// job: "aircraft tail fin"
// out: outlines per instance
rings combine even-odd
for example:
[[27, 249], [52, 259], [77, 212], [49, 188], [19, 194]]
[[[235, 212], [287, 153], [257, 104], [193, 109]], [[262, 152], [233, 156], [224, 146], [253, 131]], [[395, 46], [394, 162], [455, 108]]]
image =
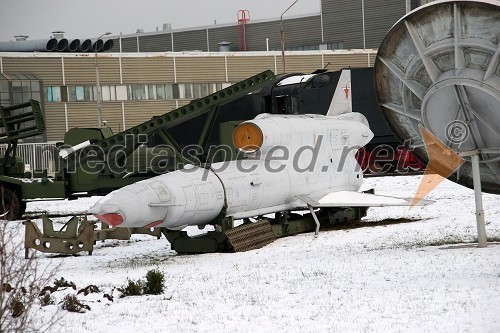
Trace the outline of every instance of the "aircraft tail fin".
[[344, 69], [341, 73], [338, 83], [328, 110], [327, 116], [334, 116], [338, 115], [352, 112], [352, 105], [351, 82], [351, 69]]

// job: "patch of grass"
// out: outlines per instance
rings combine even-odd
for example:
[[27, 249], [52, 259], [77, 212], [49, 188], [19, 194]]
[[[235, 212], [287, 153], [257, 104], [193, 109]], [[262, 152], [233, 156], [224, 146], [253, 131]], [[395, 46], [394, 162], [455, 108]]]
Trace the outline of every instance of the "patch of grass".
[[434, 240], [433, 241], [423, 242], [415, 244], [419, 247], [434, 246], [453, 245], [465, 243], [472, 243], [470, 240], [466, 241], [462, 239], [449, 237], [446, 237], [446, 238]]
[[[465, 239], [454, 237], [446, 237], [444, 238], [425, 242], [420, 242], [412, 245], [412, 247], [416, 247], [439, 246], [450, 245], [467, 244], [473, 244], [478, 243], [478, 239], [479, 238], [475, 237], [471, 239]], [[500, 242], [500, 237], [494, 236], [490, 237], [487, 237], [487, 242], [491, 243], [494, 242]]]

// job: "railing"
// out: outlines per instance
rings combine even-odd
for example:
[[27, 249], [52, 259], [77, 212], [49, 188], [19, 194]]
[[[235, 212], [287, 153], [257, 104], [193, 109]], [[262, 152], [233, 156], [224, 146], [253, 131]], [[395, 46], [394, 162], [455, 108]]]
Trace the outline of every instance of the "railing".
[[[49, 143], [25, 143], [17, 145], [17, 150], [16, 155], [20, 157], [24, 162], [26, 166], [26, 172], [43, 170], [47, 170], [47, 174], [50, 176], [54, 175], [56, 171], [56, 161], [58, 157], [58, 150], [55, 144]], [[7, 147], [6, 143], [5, 144], [0, 145], [0, 155], [5, 155]]]

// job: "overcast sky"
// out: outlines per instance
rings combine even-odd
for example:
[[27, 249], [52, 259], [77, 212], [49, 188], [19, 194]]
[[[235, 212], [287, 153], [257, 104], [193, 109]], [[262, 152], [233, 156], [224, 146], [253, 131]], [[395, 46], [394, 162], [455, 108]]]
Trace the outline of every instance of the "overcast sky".
[[[249, 9], [251, 20], [279, 18], [281, 14], [295, 0], [79, 0], [0, 0], [0, 41], [14, 40], [13, 36], [18, 34], [29, 35], [29, 39], [40, 39], [49, 38], [52, 31], [61, 30], [66, 32], [65, 37], [72, 38], [96, 37], [105, 32], [110, 31], [113, 35], [134, 33], [139, 27], [147, 32], [162, 28], [163, 23], [170, 23], [173, 29], [210, 25], [216, 20], [217, 24], [232, 23], [237, 23], [237, 11], [241, 9]], [[286, 13], [284, 17], [320, 13], [320, 0], [301, 0]]]

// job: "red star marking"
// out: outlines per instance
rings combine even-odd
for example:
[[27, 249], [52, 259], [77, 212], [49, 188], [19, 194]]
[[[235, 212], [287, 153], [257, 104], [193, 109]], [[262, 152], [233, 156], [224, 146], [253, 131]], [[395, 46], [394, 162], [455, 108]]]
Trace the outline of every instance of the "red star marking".
[[346, 99], [349, 99], [349, 92], [350, 90], [348, 86], [347, 85], [341, 89], [345, 90], [344, 91], [346, 96]]

